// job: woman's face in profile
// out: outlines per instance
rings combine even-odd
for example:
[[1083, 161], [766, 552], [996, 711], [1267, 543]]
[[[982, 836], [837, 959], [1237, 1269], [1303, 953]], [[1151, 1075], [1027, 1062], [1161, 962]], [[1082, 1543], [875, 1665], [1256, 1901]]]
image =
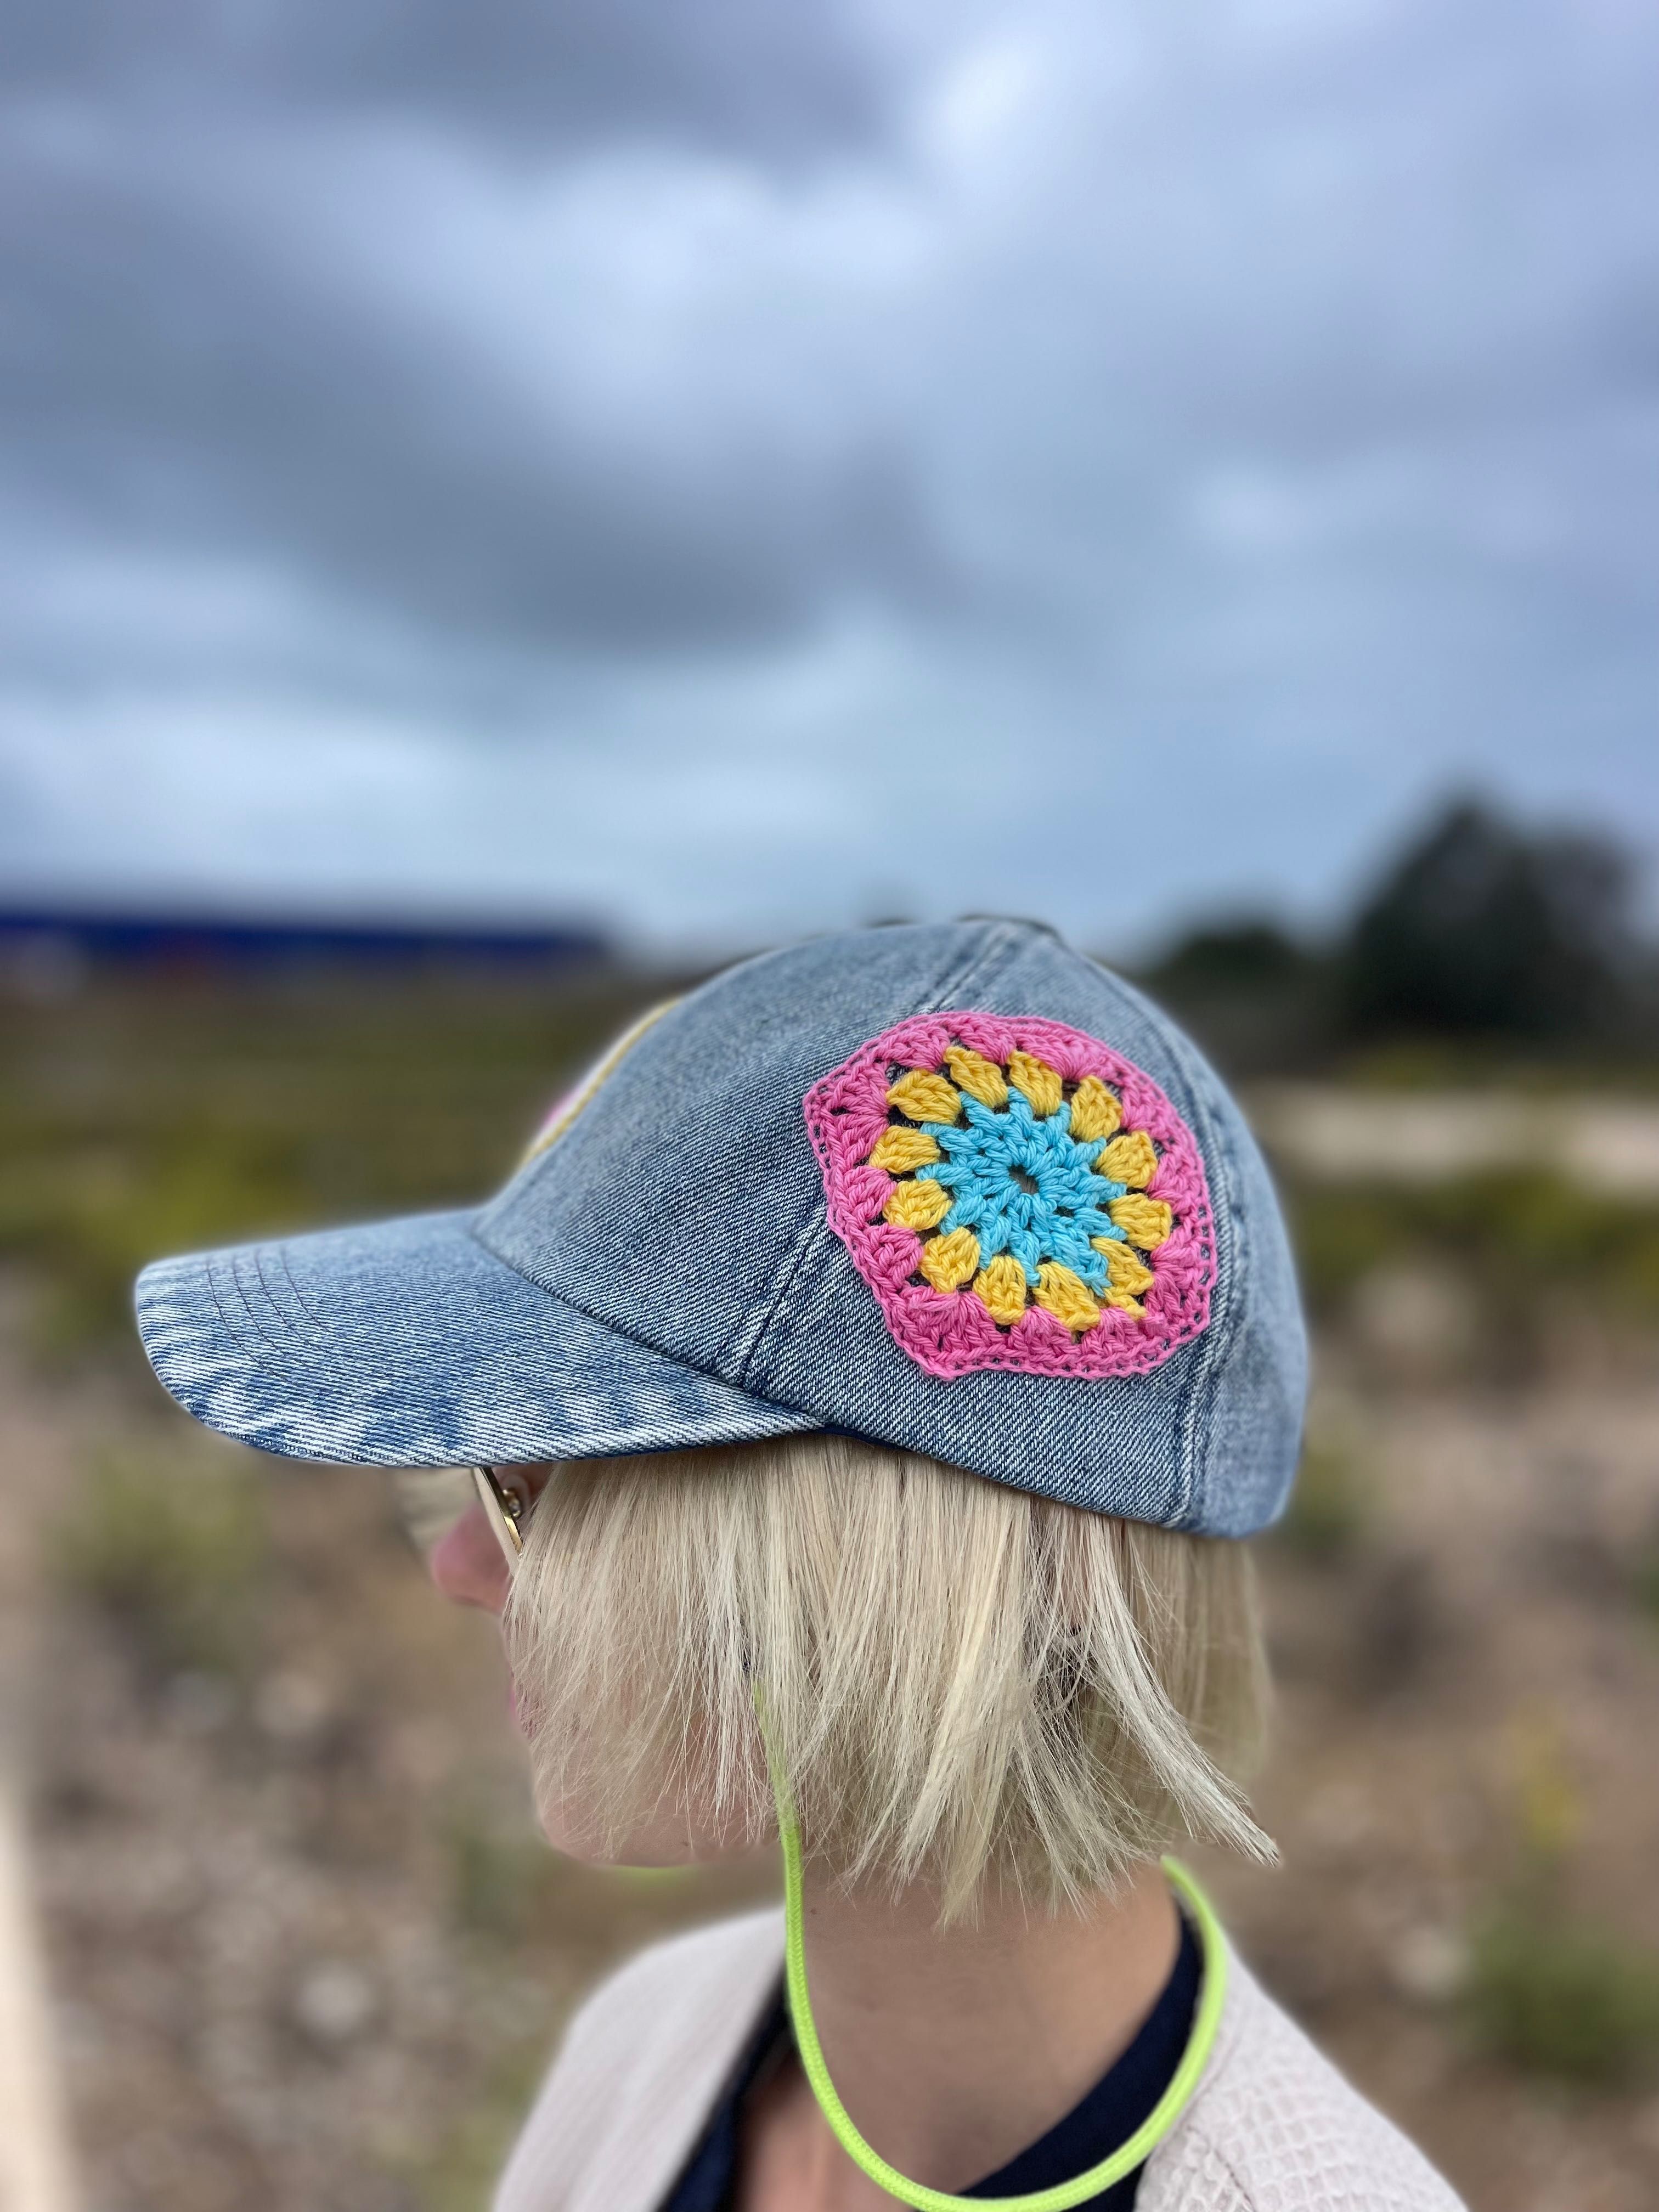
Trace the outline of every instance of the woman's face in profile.
[[[612, 1848], [601, 1848], [591, 1808], [580, 1801], [566, 1799], [555, 1803], [539, 1802], [538, 1815], [549, 1842], [560, 1852], [582, 1862], [647, 1867], [677, 1865], [727, 1855], [728, 1848], [712, 1827], [703, 1832], [671, 1804], [656, 1818], [641, 1821]], [[437, 1589], [452, 1602], [485, 1610], [500, 1620], [508, 1597], [512, 1572], [482, 1504], [474, 1504], [437, 1543], [428, 1556], [428, 1569]], [[532, 1500], [551, 1471], [546, 1466], [514, 1469], [523, 1494]], [[514, 1716], [522, 1729], [528, 1726], [517, 1681], [511, 1691]]]

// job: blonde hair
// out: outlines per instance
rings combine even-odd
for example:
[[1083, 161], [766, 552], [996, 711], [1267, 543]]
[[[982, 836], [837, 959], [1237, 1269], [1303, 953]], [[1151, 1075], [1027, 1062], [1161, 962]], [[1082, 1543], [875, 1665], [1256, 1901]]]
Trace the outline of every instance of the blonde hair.
[[756, 1708], [763, 1701], [770, 1752], [793, 1796], [808, 1851], [847, 1879], [934, 1883], [946, 1921], [970, 1911], [988, 1881], [1052, 1904], [1110, 1887], [1131, 1865], [1189, 1838], [1218, 1843], [1259, 1860], [1274, 1854], [1239, 1789], [1262, 1733], [1267, 1684], [1249, 1559], [1241, 1546], [1100, 1516], [1034, 1497], [922, 1457], [844, 1437], [813, 1435], [757, 1444], [560, 1465], [538, 1500], [506, 1619], [509, 1649], [529, 1715], [538, 1797], [544, 1804], [583, 1803], [609, 1848], [641, 1819], [670, 1811], [738, 1840], [769, 1832], [774, 1804]]

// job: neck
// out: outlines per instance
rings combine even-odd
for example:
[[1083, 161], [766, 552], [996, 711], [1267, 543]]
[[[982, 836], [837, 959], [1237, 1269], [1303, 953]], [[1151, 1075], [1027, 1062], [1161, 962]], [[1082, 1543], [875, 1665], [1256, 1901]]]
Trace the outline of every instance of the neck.
[[[1110, 1897], [1052, 1916], [1006, 1899], [989, 1899], [973, 1926], [938, 1929], [936, 1898], [919, 1889], [900, 1894], [849, 1893], [806, 1869], [803, 1888], [806, 1961], [812, 2011], [827, 2067], [849, 2116], [866, 2142], [909, 2179], [954, 2193], [1000, 2167], [1060, 2120], [1127, 2049], [1172, 1972], [1180, 1937], [1176, 1906], [1159, 1869], [1143, 1867]], [[893, 2203], [840, 2153], [798, 2072], [784, 2090], [797, 2130], [819, 2133], [815, 2201], [826, 2212], [858, 2212]]]

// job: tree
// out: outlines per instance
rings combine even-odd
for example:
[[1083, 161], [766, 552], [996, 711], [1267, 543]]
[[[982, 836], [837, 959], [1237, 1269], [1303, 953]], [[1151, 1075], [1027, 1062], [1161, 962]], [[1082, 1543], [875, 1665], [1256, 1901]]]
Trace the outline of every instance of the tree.
[[1637, 953], [1631, 917], [1632, 869], [1623, 852], [1605, 838], [1578, 833], [1526, 834], [1475, 800], [1455, 803], [1404, 856], [1359, 911], [1340, 957], [1338, 1003], [1350, 1036], [1435, 1034], [1560, 1042], [1589, 1039], [1613, 1030], [1630, 1005]]
[[1326, 1049], [1328, 960], [1290, 935], [1277, 921], [1264, 916], [1247, 915], [1198, 926], [1179, 938], [1141, 977], [1154, 997], [1171, 1008], [1231, 1076], [1237, 1078], [1302, 1066], [1322, 1058]]

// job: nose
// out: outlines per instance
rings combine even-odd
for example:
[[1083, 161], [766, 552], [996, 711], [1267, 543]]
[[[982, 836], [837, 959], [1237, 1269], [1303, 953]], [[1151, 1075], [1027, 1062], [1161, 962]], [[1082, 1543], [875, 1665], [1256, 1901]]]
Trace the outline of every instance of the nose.
[[430, 1575], [438, 1590], [454, 1602], [477, 1607], [497, 1615], [503, 1612], [510, 1581], [506, 1561], [481, 1505], [474, 1504], [434, 1548], [428, 1561]]

